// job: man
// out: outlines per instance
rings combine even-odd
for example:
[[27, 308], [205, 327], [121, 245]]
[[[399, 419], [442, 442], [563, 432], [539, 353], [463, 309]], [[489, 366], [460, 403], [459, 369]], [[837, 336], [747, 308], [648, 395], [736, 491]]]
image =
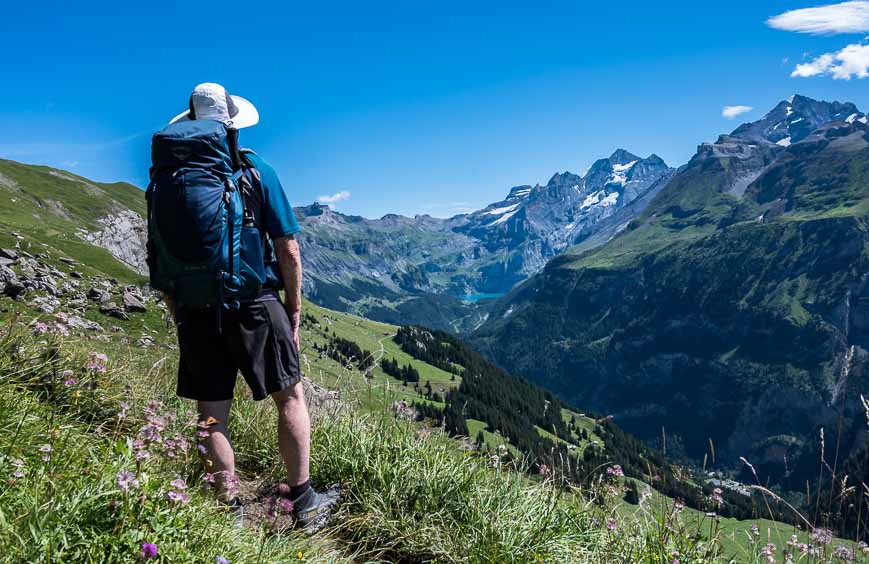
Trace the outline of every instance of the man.
[[[320, 494], [312, 487], [309, 474], [310, 422], [301, 380], [299, 356], [299, 335], [302, 271], [299, 246], [295, 238], [300, 229], [274, 169], [253, 152], [244, 151], [243, 160], [252, 167], [244, 171], [252, 189], [244, 207], [251, 213], [250, 222], [260, 230], [264, 251], [265, 284], [254, 299], [241, 301], [237, 307], [223, 308], [220, 314], [219, 330], [215, 330], [215, 316], [210, 308], [186, 308], [179, 303], [175, 313], [180, 354], [177, 394], [197, 401], [200, 423], [209, 433], [204, 443], [211, 466], [208, 470], [216, 475], [222, 494], [235, 510], [242, 506], [234, 493], [235, 472], [234, 453], [229, 439], [228, 422], [237, 373], [241, 371], [256, 401], [270, 396], [277, 407], [279, 449], [287, 472], [289, 492], [284, 492], [294, 505], [293, 513], [299, 526], [313, 531], [324, 524], [338, 498], [337, 488]], [[189, 109], [175, 117], [170, 123], [186, 120], [215, 120], [235, 130], [256, 125], [260, 117], [251, 102], [237, 96], [230, 96], [222, 85], [210, 83], [197, 85], [190, 96]], [[279, 289], [285, 291], [285, 303], [280, 302]]]

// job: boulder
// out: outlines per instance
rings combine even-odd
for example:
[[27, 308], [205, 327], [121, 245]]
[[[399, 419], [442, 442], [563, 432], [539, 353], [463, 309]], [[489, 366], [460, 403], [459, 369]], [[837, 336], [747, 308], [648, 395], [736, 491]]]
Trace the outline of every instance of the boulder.
[[14, 299], [23, 296], [27, 289], [14, 272], [7, 266], [0, 265], [0, 290], [4, 294]]
[[99, 307], [99, 311], [105, 315], [119, 319], [124, 320], [129, 320], [129, 317], [125, 311], [115, 303], [112, 302], [103, 304]]
[[95, 302], [103, 304], [107, 303], [111, 298], [111, 294], [106, 290], [95, 287], [91, 287], [87, 293], [87, 298]]
[[123, 292], [123, 302], [125, 311], [130, 312], [136, 312], [143, 313], [147, 311], [145, 304], [144, 298], [137, 287], [133, 286], [127, 286]]
[[102, 326], [95, 322], [90, 320], [84, 319], [77, 315], [73, 315], [68, 317], [67, 324], [69, 327], [79, 329], [85, 329], [97, 331], [103, 331]]
[[3, 258], [14, 261], [18, 260], [19, 256], [19, 253], [12, 249], [4, 248], [0, 248], [0, 258]]
[[56, 280], [50, 275], [41, 275], [36, 279], [37, 288], [44, 291], [52, 296], [56, 296], [60, 293], [58, 289]]

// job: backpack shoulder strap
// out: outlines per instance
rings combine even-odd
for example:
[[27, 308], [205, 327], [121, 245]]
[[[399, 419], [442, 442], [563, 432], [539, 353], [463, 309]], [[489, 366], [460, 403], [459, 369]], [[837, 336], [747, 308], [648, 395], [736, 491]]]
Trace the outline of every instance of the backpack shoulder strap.
[[262, 209], [264, 198], [264, 192], [262, 187], [261, 176], [256, 167], [256, 163], [249, 155], [257, 155], [253, 150], [245, 148], [239, 148], [239, 154], [241, 167], [249, 185], [249, 189], [245, 188], [242, 192], [245, 210], [245, 223], [251, 226], [256, 226], [262, 228]]

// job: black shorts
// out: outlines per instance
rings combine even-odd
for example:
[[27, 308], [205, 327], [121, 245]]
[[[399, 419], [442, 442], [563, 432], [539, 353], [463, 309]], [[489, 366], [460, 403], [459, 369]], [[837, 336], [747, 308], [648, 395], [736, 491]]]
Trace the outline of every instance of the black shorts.
[[243, 303], [238, 310], [224, 309], [221, 313], [221, 332], [217, 331], [217, 316], [212, 308], [195, 310], [180, 308], [176, 315], [178, 340], [180, 352], [177, 393], [181, 397], [203, 401], [218, 401], [232, 399], [238, 370], [242, 372], [255, 400], [261, 400], [273, 393], [284, 390], [298, 383], [301, 377], [298, 349], [293, 339], [290, 322], [283, 304], [276, 297], [270, 300]]

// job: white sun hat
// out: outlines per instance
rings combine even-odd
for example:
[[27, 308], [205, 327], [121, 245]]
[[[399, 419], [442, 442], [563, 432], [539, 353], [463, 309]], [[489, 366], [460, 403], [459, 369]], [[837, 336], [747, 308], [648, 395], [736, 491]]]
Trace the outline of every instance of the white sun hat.
[[258, 111], [252, 103], [240, 96], [230, 95], [222, 85], [214, 83], [203, 83], [196, 86], [190, 95], [189, 108], [171, 119], [169, 124], [192, 119], [209, 119], [219, 121], [234, 129], [240, 129], [250, 127], [258, 123], [259, 119]]

